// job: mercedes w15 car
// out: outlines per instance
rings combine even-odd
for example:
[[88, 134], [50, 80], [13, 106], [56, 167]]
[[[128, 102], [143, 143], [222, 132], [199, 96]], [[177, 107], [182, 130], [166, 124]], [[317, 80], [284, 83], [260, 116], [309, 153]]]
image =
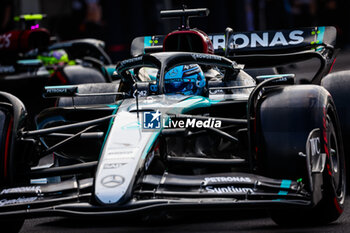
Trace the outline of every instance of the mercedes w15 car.
[[[269, 209], [273, 220], [280, 225], [311, 224], [322, 224], [334, 221], [342, 214], [345, 200], [345, 163], [340, 125], [336, 109], [331, 96], [325, 88], [317, 84], [330, 69], [335, 56], [334, 43], [336, 35], [334, 27], [317, 27], [294, 30], [237, 33], [227, 29], [223, 48], [215, 48], [206, 33], [184, 26], [156, 43], [162, 44], [163, 52], [145, 50], [151, 43], [138, 43], [144, 39], [137, 39], [133, 47], [137, 56], [120, 62], [115, 71], [121, 80], [119, 84], [87, 84], [46, 87], [44, 93], [45, 98], [57, 98], [57, 106], [46, 109], [35, 117], [36, 130], [28, 129], [26, 108], [17, 97], [0, 91], [0, 216], [5, 225], [15, 231], [19, 229], [24, 219], [49, 215], [78, 216], [108, 216], [149, 215], [155, 211], [218, 210], [228, 210], [236, 208], [260, 208]], [[275, 66], [315, 57], [322, 62], [314, 77], [309, 77], [310, 84], [297, 84], [295, 74], [249, 75], [245, 70], [256, 63], [258, 67]], [[187, 17], [206, 14], [206, 9], [167, 11], [162, 15]]]

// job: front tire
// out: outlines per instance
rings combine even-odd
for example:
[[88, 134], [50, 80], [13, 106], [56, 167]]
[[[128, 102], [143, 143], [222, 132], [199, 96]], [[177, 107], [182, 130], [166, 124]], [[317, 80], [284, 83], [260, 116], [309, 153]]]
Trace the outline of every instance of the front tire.
[[338, 219], [344, 209], [346, 180], [345, 173], [345, 165], [341, 131], [339, 122], [332, 98], [324, 88], [312, 85], [305, 85], [301, 86], [291, 86], [282, 88], [268, 94], [264, 99], [260, 105], [260, 116], [259, 120], [260, 124], [261, 136], [258, 140], [258, 145], [259, 151], [257, 155], [259, 170], [261, 174], [272, 178], [297, 180], [301, 178], [308, 183], [308, 172], [306, 164], [305, 157], [299, 155], [300, 152], [305, 153], [309, 133], [315, 129], [319, 129], [321, 133], [319, 136], [321, 153], [326, 153], [326, 160], [324, 169], [322, 173], [323, 183], [318, 191], [322, 199], [311, 208], [296, 209], [270, 210], [272, 219], [278, 224], [287, 226], [306, 225], [320, 225], [329, 223]]
[[[350, 104], [349, 106], [350, 98], [349, 92], [350, 82], [350, 70], [345, 70], [347, 71], [342, 71], [328, 74], [327, 76], [322, 79], [321, 85], [330, 92], [334, 101], [336, 107], [340, 122], [340, 126], [342, 130], [342, 137], [344, 144], [344, 149], [346, 166], [349, 167], [350, 163], [349, 152], [350, 154]], [[347, 177], [350, 177], [350, 169], [347, 169]], [[350, 185], [348, 185], [348, 190], [349, 192]]]
[[322, 191], [323, 198], [316, 206], [311, 209], [304, 210], [300, 209], [282, 210], [270, 210], [272, 220], [282, 226], [295, 226], [295, 222], [299, 225], [321, 225], [330, 223], [338, 219], [344, 210], [346, 183], [345, 177], [344, 154], [338, 140], [339, 132], [337, 133], [332, 121], [331, 117], [327, 114], [326, 122], [326, 126], [323, 133], [327, 136], [324, 140], [324, 149], [327, 155], [327, 159], [325, 168], [323, 172], [323, 178], [324, 182]]

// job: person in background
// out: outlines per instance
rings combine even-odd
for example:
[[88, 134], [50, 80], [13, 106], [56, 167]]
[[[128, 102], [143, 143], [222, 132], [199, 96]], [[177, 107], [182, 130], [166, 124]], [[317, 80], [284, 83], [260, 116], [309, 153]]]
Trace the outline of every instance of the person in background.
[[0, 0], [0, 20], [1, 18], [0, 25], [0, 33], [4, 33], [4, 32], [8, 31], [13, 28], [13, 1], [11, 0]]
[[83, 21], [80, 25], [79, 30], [82, 36], [85, 37], [95, 38], [98, 39], [105, 40], [105, 29], [103, 19], [102, 8], [99, 0], [85, 0], [85, 17]]

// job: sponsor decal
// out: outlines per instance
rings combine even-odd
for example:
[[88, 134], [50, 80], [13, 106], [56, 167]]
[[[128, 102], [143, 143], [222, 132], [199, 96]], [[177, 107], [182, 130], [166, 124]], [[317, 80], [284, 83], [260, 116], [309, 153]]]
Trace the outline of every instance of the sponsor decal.
[[145, 90], [140, 90], [142, 91], [137, 91], [133, 93], [133, 97], [136, 98], [136, 94], [138, 97], [146, 97], [148, 94], [149, 93]]
[[68, 89], [66, 88], [49, 88], [51, 89], [47, 89], [47, 93], [68, 93]]
[[206, 120], [194, 119], [189, 118], [182, 120], [172, 120], [171, 117], [167, 123], [166, 124], [163, 120], [164, 123], [163, 127], [166, 128], [211, 128], [220, 128], [222, 123], [220, 120], [216, 120], [215, 118], [210, 118]]
[[161, 114], [158, 109], [157, 111], [144, 112], [143, 115], [143, 128], [146, 129], [160, 129], [161, 127]]
[[225, 94], [224, 90], [220, 89], [216, 89], [214, 90], [209, 90], [209, 95], [220, 95]]
[[[253, 48], [260, 47], [267, 47], [284, 46], [297, 45], [303, 43], [305, 39], [303, 38], [304, 31], [300, 30], [294, 30], [290, 32], [264, 32], [245, 34], [241, 33], [235, 34], [231, 36], [229, 45], [230, 49], [237, 49], [249, 47]], [[214, 35], [210, 37], [212, 41], [214, 49], [225, 49], [225, 35]]]
[[320, 138], [318, 137], [314, 138], [311, 138], [310, 141], [311, 155], [314, 156], [319, 155], [321, 151], [320, 150]]
[[254, 193], [253, 189], [249, 188], [245, 188], [230, 186], [223, 187], [219, 187], [207, 186], [206, 189], [207, 192], [210, 193], [215, 193], [219, 194], [226, 193]]
[[222, 33], [222, 35], [217, 35], [209, 36], [210, 40], [211, 39], [214, 49], [224, 49], [225, 47], [225, 37]]
[[14, 66], [0, 66], [0, 73], [14, 73], [15, 71], [15, 70]]
[[172, 69], [167, 73], [170, 77], [174, 77], [177, 76], [178, 72], [178, 69]]
[[190, 64], [188, 65], [184, 65], [183, 68], [184, 71], [192, 69], [196, 68], [194, 69], [196, 70], [200, 69], [199, 68], [197, 64]]
[[217, 60], [221, 61], [223, 59], [219, 56], [207, 54], [192, 54], [191, 56], [195, 59], [204, 59], [213, 60]]
[[123, 184], [125, 179], [124, 178], [124, 177], [117, 175], [110, 175], [105, 177], [101, 180], [101, 184], [105, 187], [109, 188], [113, 188], [119, 186]]
[[170, 118], [166, 119], [162, 118], [163, 117], [160, 111], [158, 109], [157, 111], [145, 112], [143, 114], [143, 129], [150, 129], [173, 128], [220, 128], [222, 124], [221, 120], [218, 120], [214, 118], [202, 119], [191, 118], [179, 119]]
[[41, 193], [41, 189], [40, 186], [27, 186], [23, 187], [20, 187], [5, 189], [2, 190], [0, 194], [1, 195], [15, 193], [26, 193], [30, 192]]
[[124, 66], [130, 63], [137, 62], [137, 61], [141, 61], [142, 59], [141, 55], [140, 57], [138, 57], [122, 61], [120, 64], [122, 66]]
[[58, 87], [52, 86], [54, 87], [45, 87], [45, 90], [46, 94], [65, 94], [69, 95], [77, 93], [77, 88], [79, 87], [73, 86], [64, 86]]
[[18, 204], [32, 202], [38, 199], [38, 197], [19, 197], [21, 198], [13, 199], [4, 199], [0, 200], [0, 206], [2, 206], [12, 204]]
[[150, 87], [150, 91], [153, 92], [157, 92], [158, 88], [158, 85], [151, 84]]
[[122, 151], [124, 150], [115, 150], [111, 151], [108, 151], [106, 155], [106, 158], [110, 158], [125, 159], [133, 159], [135, 158], [134, 151], [126, 150]]
[[9, 48], [11, 44], [11, 43], [10, 39], [12, 35], [13, 34], [10, 33], [6, 34], [0, 35], [0, 49], [5, 48]]
[[228, 182], [252, 182], [251, 178], [247, 177], [234, 177], [228, 176], [226, 177], [205, 177], [204, 180], [207, 184], [209, 182], [213, 183]]
[[123, 166], [127, 164], [128, 163], [105, 163], [103, 167], [105, 169], [116, 169]]

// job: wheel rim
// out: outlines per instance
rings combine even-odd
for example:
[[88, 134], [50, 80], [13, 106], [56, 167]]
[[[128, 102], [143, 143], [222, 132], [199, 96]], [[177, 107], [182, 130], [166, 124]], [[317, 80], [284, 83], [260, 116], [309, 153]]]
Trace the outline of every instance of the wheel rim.
[[344, 163], [340, 157], [340, 150], [335, 130], [330, 118], [328, 116], [327, 119], [327, 138], [328, 144], [327, 146], [329, 154], [329, 169], [328, 169], [331, 176], [331, 182], [335, 192], [337, 198], [342, 202], [342, 199], [344, 199], [345, 190], [344, 175], [343, 163]]

